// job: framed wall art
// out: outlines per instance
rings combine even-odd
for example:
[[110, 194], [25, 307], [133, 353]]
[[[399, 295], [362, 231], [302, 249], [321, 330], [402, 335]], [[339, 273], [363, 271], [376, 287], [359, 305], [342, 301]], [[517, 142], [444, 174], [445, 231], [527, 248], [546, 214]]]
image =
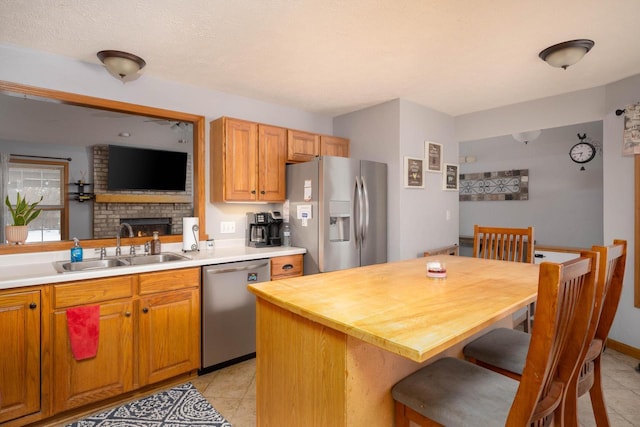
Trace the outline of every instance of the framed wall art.
[[419, 158], [404, 156], [404, 188], [424, 188], [424, 158]]
[[432, 172], [438, 173], [442, 173], [443, 157], [443, 148], [442, 144], [430, 141], [425, 141], [425, 158], [427, 162], [427, 171]]
[[444, 171], [443, 178], [443, 190], [450, 191], [459, 191], [459, 176], [458, 174], [459, 166], [456, 164], [443, 163], [443, 167]]

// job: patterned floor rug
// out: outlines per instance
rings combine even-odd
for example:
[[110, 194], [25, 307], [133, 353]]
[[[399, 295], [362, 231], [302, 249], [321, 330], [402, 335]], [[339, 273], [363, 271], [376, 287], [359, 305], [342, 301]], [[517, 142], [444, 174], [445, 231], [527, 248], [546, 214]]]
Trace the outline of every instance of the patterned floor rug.
[[175, 427], [189, 426], [194, 427], [202, 426], [231, 427], [231, 425], [221, 414], [216, 411], [191, 383], [186, 383], [173, 388], [124, 405], [89, 416], [66, 426], [67, 427]]

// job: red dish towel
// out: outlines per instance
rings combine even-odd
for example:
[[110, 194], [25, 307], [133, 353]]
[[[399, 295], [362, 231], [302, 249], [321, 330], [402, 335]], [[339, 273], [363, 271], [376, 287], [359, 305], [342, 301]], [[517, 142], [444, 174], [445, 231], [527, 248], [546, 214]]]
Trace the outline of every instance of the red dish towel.
[[67, 322], [71, 348], [73, 355], [76, 360], [81, 360], [94, 357], [97, 353], [99, 336], [100, 310], [100, 306], [86, 306], [67, 309]]

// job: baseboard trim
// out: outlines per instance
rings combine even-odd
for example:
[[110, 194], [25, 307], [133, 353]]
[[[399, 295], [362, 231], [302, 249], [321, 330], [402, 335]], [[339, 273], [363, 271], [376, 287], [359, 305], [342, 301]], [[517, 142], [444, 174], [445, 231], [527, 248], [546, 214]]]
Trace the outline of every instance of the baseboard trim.
[[640, 360], [640, 349], [636, 348], [620, 342], [607, 338], [607, 347], [608, 347], [619, 352], [635, 358]]

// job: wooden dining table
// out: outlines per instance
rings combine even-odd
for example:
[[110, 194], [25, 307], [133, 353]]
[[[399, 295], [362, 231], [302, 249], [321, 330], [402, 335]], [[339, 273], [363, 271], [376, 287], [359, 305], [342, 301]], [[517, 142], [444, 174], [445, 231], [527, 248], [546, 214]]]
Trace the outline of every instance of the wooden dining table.
[[[301, 425], [310, 426], [393, 426], [393, 402], [389, 389], [398, 381], [426, 364], [445, 356], [461, 357], [461, 350], [465, 343], [492, 328], [500, 326], [512, 327], [512, 314], [536, 300], [539, 265], [454, 256], [433, 256], [249, 285], [249, 290], [257, 296], [257, 353], [256, 372], [257, 426]], [[427, 278], [426, 263], [435, 261], [446, 263], [446, 278]]]

